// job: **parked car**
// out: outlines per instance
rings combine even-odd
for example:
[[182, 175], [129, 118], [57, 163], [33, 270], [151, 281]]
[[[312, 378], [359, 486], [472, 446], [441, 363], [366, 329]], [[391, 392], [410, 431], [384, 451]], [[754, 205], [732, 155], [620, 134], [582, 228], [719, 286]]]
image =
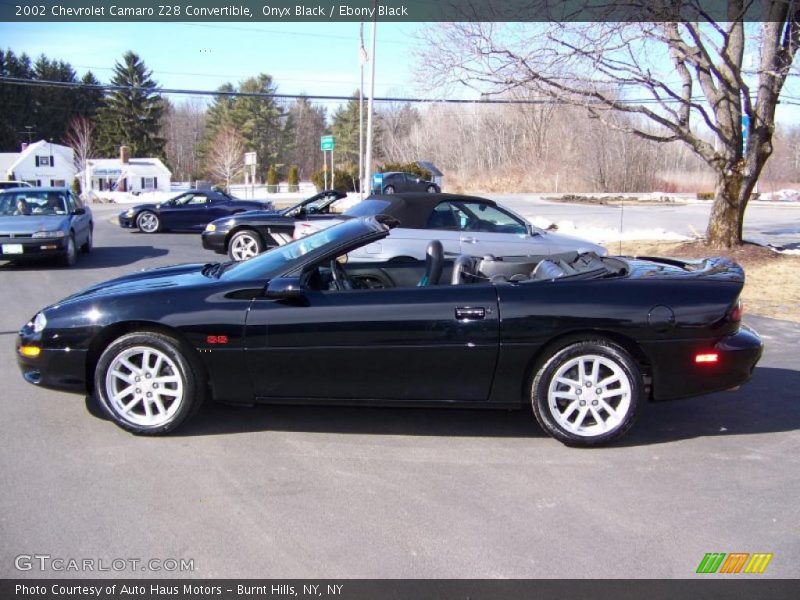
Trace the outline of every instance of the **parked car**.
[[440, 240], [447, 254], [456, 255], [463, 253], [478, 256], [492, 254], [505, 256], [556, 253], [574, 250], [583, 252], [590, 251], [602, 255], [608, 254], [606, 249], [587, 240], [563, 234], [545, 231], [532, 225], [521, 216], [491, 200], [478, 197], [450, 194], [396, 194], [389, 196], [372, 196], [352, 207], [336, 218], [297, 221], [294, 236], [299, 238], [349, 218], [385, 214], [395, 217], [400, 223], [387, 239], [378, 244], [358, 250], [352, 257], [361, 260], [381, 261], [400, 258], [417, 260], [424, 259], [427, 243], [434, 238]]
[[383, 176], [382, 190], [378, 187], [373, 186], [372, 193], [388, 195], [401, 192], [417, 192], [440, 193], [441, 189], [436, 183], [423, 179], [419, 176], [413, 173], [399, 172], [385, 172]]
[[202, 235], [202, 243], [203, 247], [221, 254], [226, 254], [234, 261], [246, 260], [266, 250], [286, 243], [292, 239], [296, 219], [311, 219], [328, 218], [338, 200], [346, 198], [346, 193], [336, 190], [325, 190], [282, 211], [251, 211], [215, 220], [208, 224]]
[[24, 187], [34, 187], [28, 183], [23, 181], [7, 180], [0, 180], [0, 190]]
[[93, 249], [93, 220], [91, 211], [68, 188], [50, 187], [18, 187], [0, 191], [0, 260], [15, 262], [37, 258], [58, 258], [65, 266], [73, 266], [77, 261], [79, 249], [87, 253]]
[[94, 395], [105, 413], [120, 427], [139, 434], [167, 433], [184, 423], [206, 399], [239, 403], [319, 403], [457, 406], [510, 409], [532, 404], [535, 417], [546, 432], [564, 443], [587, 446], [611, 442], [627, 432], [646, 401], [679, 398], [733, 388], [748, 380], [763, 351], [759, 336], [741, 324], [744, 274], [739, 266], [724, 257], [693, 262], [668, 259], [612, 258], [577, 252], [516, 258], [460, 256], [446, 261], [440, 242], [430, 242], [426, 262], [343, 263], [355, 249], [383, 242], [396, 221], [390, 216], [353, 219], [242, 262], [171, 266], [140, 272], [90, 287], [36, 313], [16, 337], [16, 355], [24, 379], [33, 385]]
[[144, 233], [154, 233], [167, 230], [202, 231], [208, 223], [218, 218], [229, 216], [249, 210], [272, 210], [272, 203], [268, 201], [240, 200], [222, 191], [212, 190], [196, 190], [183, 193], [165, 202], [157, 204], [139, 204], [127, 209], [119, 214], [118, 219], [120, 227], [132, 229], [137, 228]]

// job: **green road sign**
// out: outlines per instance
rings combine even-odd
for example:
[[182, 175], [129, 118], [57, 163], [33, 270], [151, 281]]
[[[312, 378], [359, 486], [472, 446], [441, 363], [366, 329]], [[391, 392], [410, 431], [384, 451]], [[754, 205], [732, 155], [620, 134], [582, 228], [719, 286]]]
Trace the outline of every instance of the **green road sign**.
[[320, 141], [320, 149], [323, 151], [332, 151], [334, 148], [334, 136], [330, 135], [321, 136]]

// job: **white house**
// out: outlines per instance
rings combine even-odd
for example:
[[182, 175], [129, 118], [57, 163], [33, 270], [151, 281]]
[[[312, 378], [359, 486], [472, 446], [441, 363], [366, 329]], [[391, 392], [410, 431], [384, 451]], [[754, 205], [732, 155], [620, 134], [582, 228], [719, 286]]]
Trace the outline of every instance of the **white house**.
[[70, 186], [76, 174], [73, 157], [73, 150], [69, 147], [41, 140], [31, 144], [23, 144], [21, 152], [15, 153], [0, 153], [0, 179], [9, 180], [23, 181], [35, 186], [48, 186], [57, 187]]
[[88, 159], [86, 172], [82, 174], [84, 182], [84, 190], [90, 189], [96, 192], [103, 191], [138, 192], [160, 191], [170, 192], [171, 172], [158, 158], [130, 158], [128, 146], [121, 146], [120, 151], [120, 157], [112, 159]]

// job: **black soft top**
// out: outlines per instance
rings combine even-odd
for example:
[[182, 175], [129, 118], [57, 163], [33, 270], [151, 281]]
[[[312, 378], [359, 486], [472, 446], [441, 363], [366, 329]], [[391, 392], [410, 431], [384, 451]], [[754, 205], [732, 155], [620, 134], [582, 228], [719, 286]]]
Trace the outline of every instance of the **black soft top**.
[[380, 213], [394, 217], [400, 222], [400, 226], [404, 228], [419, 229], [425, 228], [431, 213], [436, 206], [443, 202], [472, 202], [476, 201], [493, 206], [497, 205], [494, 201], [484, 198], [457, 194], [435, 193], [412, 193], [398, 193], [387, 195], [373, 194], [364, 200], [371, 200], [375, 199], [389, 202], [389, 205], [382, 209]]

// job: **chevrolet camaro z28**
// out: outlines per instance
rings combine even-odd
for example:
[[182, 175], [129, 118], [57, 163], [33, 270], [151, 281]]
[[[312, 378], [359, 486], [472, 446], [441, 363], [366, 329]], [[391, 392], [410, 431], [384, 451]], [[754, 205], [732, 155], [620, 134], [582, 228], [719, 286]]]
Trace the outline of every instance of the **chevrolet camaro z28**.
[[613, 258], [575, 252], [544, 256], [444, 258], [441, 244], [431, 241], [425, 262], [358, 263], [346, 260], [348, 252], [386, 237], [397, 220], [382, 216], [347, 221], [244, 262], [183, 265], [140, 272], [90, 287], [38, 312], [20, 331], [15, 347], [23, 377], [34, 385], [95, 395], [104, 412], [120, 427], [139, 434], [163, 434], [183, 424], [208, 399], [238, 403], [293, 403], [520, 408], [530, 403], [542, 429], [566, 444], [590, 446], [614, 441], [629, 430], [645, 402], [687, 397], [732, 388], [748, 380], [763, 350], [759, 337], [741, 323], [740, 295], [745, 278], [739, 265], [722, 258], [691, 262], [668, 259]]

